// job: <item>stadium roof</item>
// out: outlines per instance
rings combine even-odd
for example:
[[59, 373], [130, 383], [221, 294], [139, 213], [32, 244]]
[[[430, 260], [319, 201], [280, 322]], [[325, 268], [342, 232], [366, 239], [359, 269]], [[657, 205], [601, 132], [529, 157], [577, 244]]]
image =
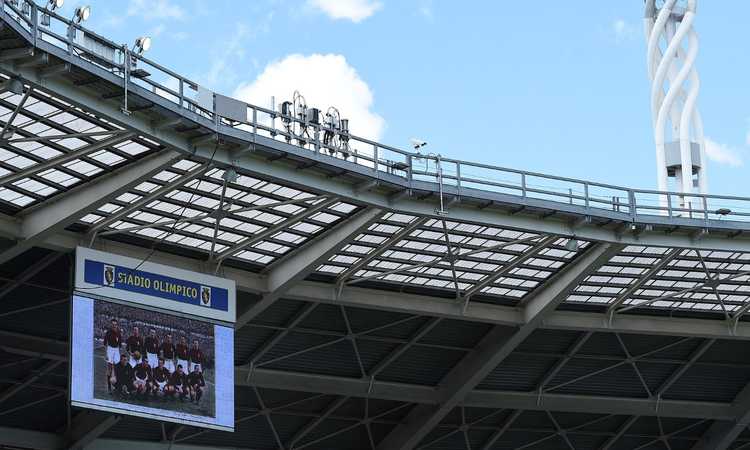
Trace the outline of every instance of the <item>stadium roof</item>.
[[[347, 154], [321, 142], [319, 125], [304, 140], [288, 134], [278, 113], [210, 92], [187, 79], [49, 11], [3, 1], [0, 36], [0, 279], [0, 365], [5, 372], [0, 380], [0, 445], [37, 448], [139, 448], [358, 449], [730, 449], [750, 448], [750, 366], [748, 310], [750, 306], [750, 199], [727, 196], [680, 196], [415, 154], [352, 136]], [[240, 289], [235, 347], [237, 431], [232, 434], [70, 409], [67, 399], [68, 319], [73, 250], [77, 244], [235, 279]]]

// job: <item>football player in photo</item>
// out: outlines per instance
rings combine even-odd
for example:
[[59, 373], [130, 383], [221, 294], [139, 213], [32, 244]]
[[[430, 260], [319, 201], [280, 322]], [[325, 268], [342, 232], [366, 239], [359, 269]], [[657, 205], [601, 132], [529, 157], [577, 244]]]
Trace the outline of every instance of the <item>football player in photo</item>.
[[[142, 358], [140, 363], [133, 368], [133, 393], [140, 398], [145, 397], [149, 392], [149, 382], [152, 376], [152, 372], [146, 357]], [[134, 358], [138, 359], [141, 357], [140, 353], [136, 353]]]
[[189, 388], [188, 388], [186, 376], [181, 365], [178, 364], [176, 370], [170, 377], [168, 385], [168, 393], [174, 398], [175, 395], [177, 395], [181, 401], [184, 401], [185, 397], [189, 395]]
[[176, 346], [177, 364], [182, 366], [184, 370], [187, 370], [188, 365], [189, 353], [189, 349], [186, 338], [184, 335], [180, 337], [180, 342]]
[[167, 394], [167, 385], [171, 375], [169, 370], [165, 366], [165, 361], [163, 358], [159, 358], [158, 366], [153, 369], [151, 382], [152, 386], [152, 393], [154, 397], [160, 396], [163, 400]]
[[171, 334], [167, 334], [164, 341], [161, 346], [161, 354], [165, 364], [164, 364], [167, 369], [171, 373], [175, 371], [175, 365], [174, 361], [175, 357], [175, 347], [173, 343]]
[[160, 347], [155, 328], [151, 328], [148, 335], [144, 341], [144, 346], [146, 353], [147, 360], [149, 365], [153, 367], [157, 366], [158, 362], [158, 355]]
[[187, 382], [189, 389], [191, 402], [199, 403], [202, 396], [205, 385], [205, 381], [203, 376], [197, 365], [193, 371], [189, 374], [187, 378]]
[[138, 327], [133, 327], [131, 336], [126, 340], [126, 351], [130, 354], [130, 359], [129, 361], [132, 368], [139, 364], [140, 360], [135, 358], [134, 355], [137, 353], [141, 355], [144, 353], [144, 346], [143, 337], [140, 335]]
[[128, 361], [128, 356], [122, 354], [119, 362], [113, 366], [112, 374], [108, 381], [109, 385], [114, 387], [114, 392], [110, 390], [110, 394], [116, 393], [121, 396], [126, 397], [130, 395], [130, 390], [132, 386], [133, 370]]
[[121, 334], [117, 320], [113, 317], [110, 322], [110, 329], [105, 332], [104, 339], [104, 344], [106, 353], [107, 369], [107, 381], [108, 391], [111, 392], [111, 387], [110, 378], [112, 375], [113, 366], [117, 364], [121, 359], [120, 351], [121, 341]]
[[189, 355], [189, 371], [192, 372], [197, 367], [199, 371], [203, 372], [203, 354], [199, 347], [199, 343], [198, 340], [194, 340], [193, 345], [190, 350]]

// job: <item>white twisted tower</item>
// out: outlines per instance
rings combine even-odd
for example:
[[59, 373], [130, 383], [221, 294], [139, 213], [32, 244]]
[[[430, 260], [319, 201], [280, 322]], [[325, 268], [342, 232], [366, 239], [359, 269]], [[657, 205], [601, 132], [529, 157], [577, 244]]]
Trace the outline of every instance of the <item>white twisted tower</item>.
[[[651, 107], [656, 149], [657, 178], [659, 191], [676, 190], [686, 194], [695, 192], [706, 193], [707, 187], [704, 135], [702, 121], [696, 105], [700, 83], [695, 64], [698, 48], [698, 37], [693, 27], [696, 11], [696, 0], [646, 0], [644, 21], [647, 43], [647, 58], [648, 70], [651, 81]], [[675, 187], [669, 188], [669, 177], [674, 177]], [[683, 203], [689, 201], [683, 197]]]

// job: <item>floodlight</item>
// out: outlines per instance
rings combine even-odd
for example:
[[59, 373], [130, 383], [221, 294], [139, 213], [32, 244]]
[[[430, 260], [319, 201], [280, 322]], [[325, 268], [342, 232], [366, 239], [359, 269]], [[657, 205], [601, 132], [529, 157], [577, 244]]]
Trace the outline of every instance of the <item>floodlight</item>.
[[74, 14], [73, 21], [76, 23], [80, 23], [86, 21], [89, 17], [91, 13], [91, 8], [87, 5], [88, 6], [77, 7]]
[[0, 138], [7, 141], [8, 140], [12, 138], [15, 133], [12, 127], [8, 127], [3, 133], [1, 137], [0, 135]]
[[570, 251], [571, 252], [577, 252], [579, 249], [579, 244], [578, 240], [574, 239], [570, 239], [566, 242], [565, 246], [566, 250]]
[[150, 49], [152, 41], [150, 37], [146, 36], [143, 36], [136, 39], [133, 49], [133, 51], [139, 54], [142, 54]]
[[49, 0], [47, 5], [47, 9], [53, 11], [62, 7], [64, 3], [64, 0]]
[[417, 150], [427, 145], [427, 142], [416, 138], [411, 138], [410, 141], [411, 144], [414, 149]]

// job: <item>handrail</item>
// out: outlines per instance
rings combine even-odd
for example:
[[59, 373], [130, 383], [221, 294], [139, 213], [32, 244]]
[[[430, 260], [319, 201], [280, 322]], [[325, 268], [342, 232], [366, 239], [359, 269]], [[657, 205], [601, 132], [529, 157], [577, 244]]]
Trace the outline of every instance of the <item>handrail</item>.
[[[441, 183], [459, 196], [468, 190], [514, 195], [524, 200], [535, 199], [580, 206], [591, 212], [605, 210], [622, 215], [623, 219], [633, 221], [644, 215], [710, 220], [750, 222], [750, 198], [726, 195], [690, 194], [643, 189], [635, 189], [598, 182], [521, 170], [412, 152], [346, 133], [348, 147], [345, 151], [322, 142], [321, 135], [326, 132], [338, 132], [320, 124], [309, 123], [303, 118], [284, 116], [279, 111], [231, 99], [246, 108], [245, 117], [224, 117], [216, 106], [216, 93], [202, 87], [197, 83], [129, 49], [89, 30], [30, 0], [0, 0], [0, 13], [4, 18], [13, 20], [30, 35], [35, 46], [38, 39], [64, 50], [71, 56], [84, 59], [122, 79], [124, 87], [139, 86], [184, 110], [201, 115], [216, 124], [296, 144], [312, 152], [327, 154], [332, 158], [346, 159], [371, 170], [375, 178], [384, 173], [403, 178], [409, 187], [419, 182]], [[276, 124], [280, 120], [308, 130], [307, 136], [299, 136]], [[48, 27], [42, 23], [43, 16], [49, 23]], [[81, 40], [76, 37], [83, 32]]]

